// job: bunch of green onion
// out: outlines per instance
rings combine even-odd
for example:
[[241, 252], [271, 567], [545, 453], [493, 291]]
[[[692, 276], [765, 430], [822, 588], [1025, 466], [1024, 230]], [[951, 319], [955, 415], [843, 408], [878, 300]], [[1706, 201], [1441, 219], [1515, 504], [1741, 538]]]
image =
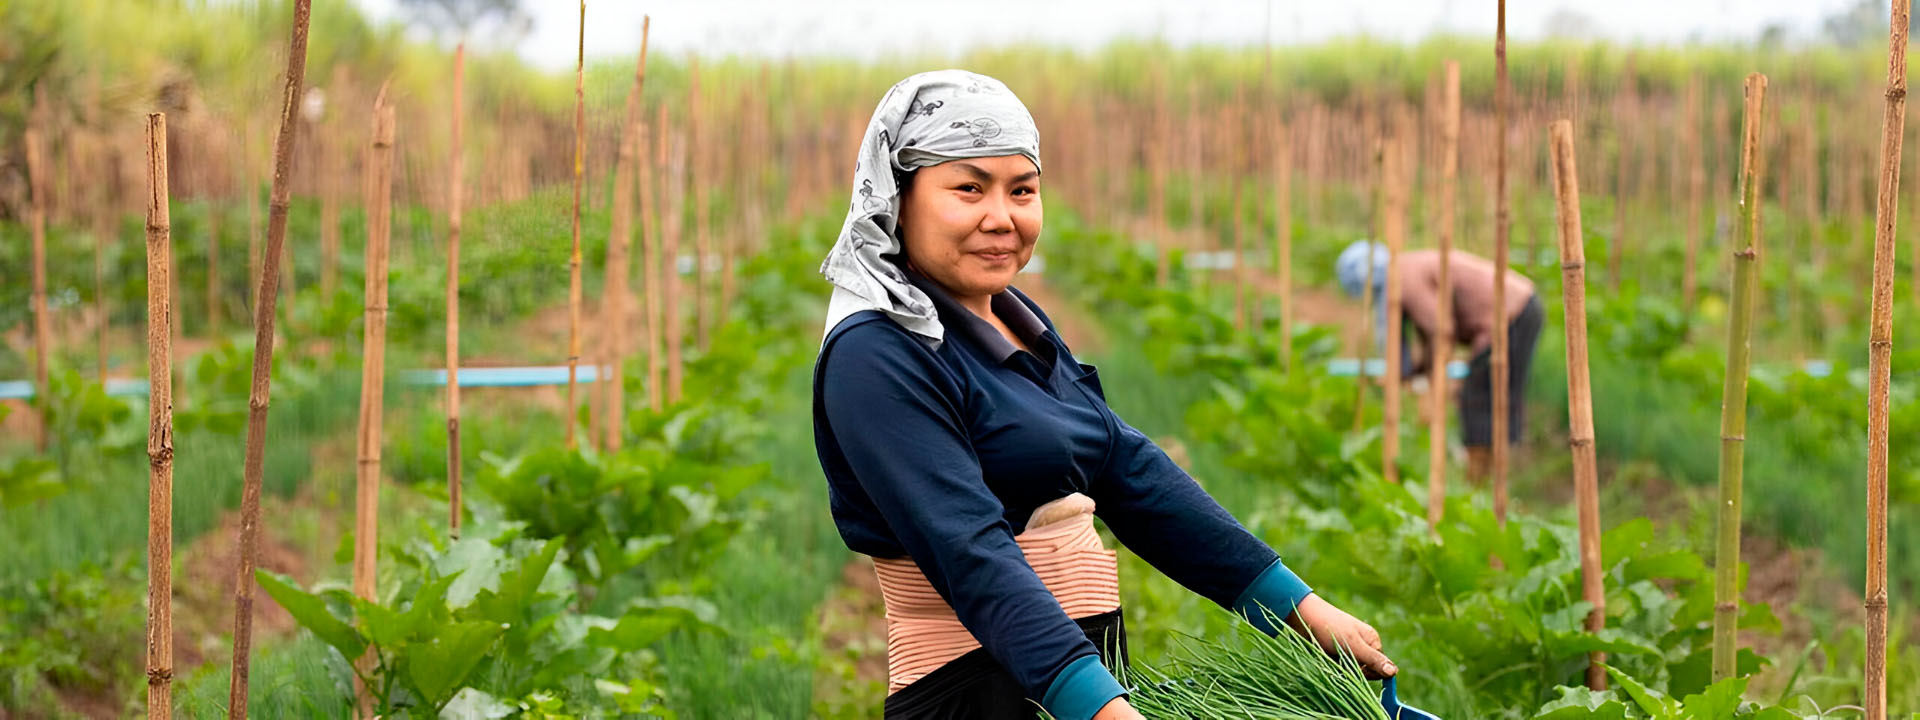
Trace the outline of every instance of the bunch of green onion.
[[1148, 718], [1239, 718], [1265, 720], [1390, 720], [1379, 699], [1379, 691], [1366, 680], [1361, 667], [1343, 646], [1336, 658], [1321, 650], [1317, 643], [1297, 632], [1284, 631], [1271, 638], [1244, 622], [1236, 622], [1238, 638], [1220, 641], [1187, 636], [1179, 640], [1172, 660], [1162, 668], [1139, 666], [1121, 672], [1120, 682], [1132, 688], [1128, 702]]

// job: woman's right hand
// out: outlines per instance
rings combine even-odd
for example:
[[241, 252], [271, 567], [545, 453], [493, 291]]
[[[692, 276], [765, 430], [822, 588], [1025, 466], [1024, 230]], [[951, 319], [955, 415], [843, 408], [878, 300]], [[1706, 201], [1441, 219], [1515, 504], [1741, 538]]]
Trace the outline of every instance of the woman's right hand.
[[1117, 697], [1104, 706], [1094, 715], [1093, 720], [1144, 720], [1144, 716], [1130, 706], [1125, 697]]

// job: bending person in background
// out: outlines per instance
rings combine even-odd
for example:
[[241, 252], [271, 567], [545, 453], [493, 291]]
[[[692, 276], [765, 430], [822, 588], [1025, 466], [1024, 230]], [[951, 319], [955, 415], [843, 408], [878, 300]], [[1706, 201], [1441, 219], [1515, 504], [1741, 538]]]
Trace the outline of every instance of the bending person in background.
[[[1403, 380], [1424, 376], [1434, 356], [1434, 343], [1441, 340], [1470, 348], [1469, 371], [1460, 393], [1460, 421], [1463, 443], [1468, 451], [1468, 478], [1478, 486], [1490, 475], [1493, 422], [1491, 355], [1495, 317], [1508, 324], [1509, 440], [1517, 445], [1522, 437], [1525, 393], [1533, 352], [1543, 324], [1543, 311], [1531, 280], [1509, 268], [1507, 272], [1505, 306], [1496, 313], [1493, 284], [1496, 269], [1490, 260], [1456, 249], [1449, 256], [1448, 288], [1440, 287], [1438, 250], [1425, 249], [1402, 252], [1399, 265], [1403, 319], [1419, 343], [1402, 343]], [[1369, 254], [1373, 262], [1373, 304], [1378, 313], [1375, 324], [1378, 347], [1385, 348], [1385, 284], [1388, 256], [1385, 246], [1361, 239], [1344, 250], [1337, 261], [1337, 277], [1346, 295], [1358, 298], [1366, 281]], [[1451, 293], [1451, 336], [1441, 339], [1440, 293]]]
[[1033, 718], [1037, 704], [1061, 720], [1137, 719], [1111, 669], [1126, 663], [1116, 562], [1092, 524], [1097, 514], [1121, 542], [1182, 585], [1246, 616], [1268, 633], [1284, 632], [1261, 608], [1302, 633], [1347, 647], [1375, 675], [1393, 675], [1376, 630], [1318, 597], [1267, 545], [1244, 528], [1153, 442], [1113, 414], [1093, 367], [1077, 361], [1040, 306], [1010, 285], [1031, 257], [1043, 225], [1038, 132], [1026, 107], [997, 79], [948, 69], [909, 77], [889, 90], [872, 117], [857, 159], [849, 215], [821, 270], [833, 288], [813, 384], [815, 437], [835, 523], [849, 549], [873, 557], [886, 609], [889, 673], [886, 718]]

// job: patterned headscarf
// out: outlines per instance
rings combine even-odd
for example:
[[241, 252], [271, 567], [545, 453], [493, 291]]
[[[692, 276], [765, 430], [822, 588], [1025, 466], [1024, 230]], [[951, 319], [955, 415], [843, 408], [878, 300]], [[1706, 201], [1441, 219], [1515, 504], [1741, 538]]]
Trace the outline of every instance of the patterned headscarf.
[[932, 340], [937, 348], [945, 332], [929, 296], [912, 285], [889, 257], [903, 251], [896, 227], [901, 205], [899, 182], [907, 173], [955, 159], [1023, 155], [1040, 168], [1038, 131], [1028, 109], [1003, 83], [991, 77], [952, 69], [912, 75], [893, 86], [880, 102], [869, 123], [857, 159], [848, 214], [837, 241], [819, 269], [834, 286], [824, 330], [828, 333], [846, 317], [868, 309], [884, 312], [908, 330]]

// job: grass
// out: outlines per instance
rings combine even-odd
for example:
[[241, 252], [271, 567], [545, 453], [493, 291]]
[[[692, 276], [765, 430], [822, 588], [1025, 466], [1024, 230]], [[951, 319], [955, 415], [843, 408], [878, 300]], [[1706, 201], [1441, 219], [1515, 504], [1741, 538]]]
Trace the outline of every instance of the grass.
[[[0, 585], [32, 581], [62, 568], [104, 563], [119, 554], [140, 553], [146, 544], [147, 522], [146, 492], [147, 476], [143, 445], [117, 456], [102, 458], [65, 493], [48, 501], [0, 510], [0, 543], [10, 549], [0, 560]], [[182, 547], [215, 524], [220, 514], [239, 505], [244, 439], [241, 435], [198, 431], [176, 437], [174, 526], [176, 547]], [[286, 497], [313, 476], [311, 446], [343, 430], [357, 411], [357, 393], [324, 390], [288, 394], [283, 387], [270, 418], [266, 464], [267, 492]], [[348, 372], [326, 377], [316, 388], [349, 387]]]

